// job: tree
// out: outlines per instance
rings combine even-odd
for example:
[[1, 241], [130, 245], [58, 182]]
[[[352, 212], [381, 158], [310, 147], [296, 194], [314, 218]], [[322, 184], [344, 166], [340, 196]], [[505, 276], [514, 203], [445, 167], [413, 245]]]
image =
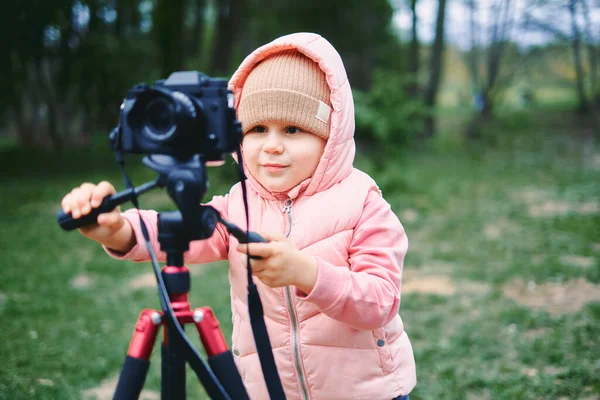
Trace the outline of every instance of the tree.
[[576, 74], [576, 85], [579, 104], [579, 109], [583, 111], [587, 110], [589, 106], [584, 86], [584, 76], [581, 51], [581, 36], [576, 15], [576, 10], [577, 0], [569, 0], [568, 6], [569, 14], [571, 18], [572, 47], [574, 56], [574, 62]]
[[439, 0], [438, 10], [436, 24], [436, 30], [429, 67], [429, 81], [425, 92], [424, 99], [425, 106], [430, 110], [430, 114], [426, 117], [425, 126], [425, 137], [430, 137], [434, 136], [435, 130], [435, 119], [433, 113], [442, 73], [442, 68], [444, 45], [444, 26], [445, 16], [446, 0]]
[[244, 5], [243, 0], [217, 0], [217, 8], [218, 12], [217, 16], [215, 37], [212, 54], [210, 72], [214, 74], [224, 75], [229, 73], [232, 58], [232, 54], [235, 40], [237, 39], [240, 32], [240, 26], [242, 11]]
[[157, 0], [157, 5], [153, 17], [155, 24], [154, 34], [160, 56], [161, 76], [168, 77], [171, 73], [182, 69], [184, 64], [184, 22], [183, 24], [185, 11], [184, 0]]
[[368, 91], [370, 87], [374, 66], [389, 67], [397, 67], [401, 58], [399, 53], [400, 47], [390, 30], [393, 10], [388, 0], [373, 0], [368, 2], [361, 0], [296, 1], [289, 0], [272, 1], [267, 10], [263, 2], [254, 1], [250, 3], [249, 10], [251, 25], [247, 30], [246, 35], [252, 35], [254, 43], [262, 44], [282, 35], [298, 31], [313, 32], [320, 34], [333, 44], [342, 57], [353, 88]]
[[417, 0], [410, 0], [410, 6], [412, 18], [411, 29], [411, 38], [408, 56], [408, 71], [410, 78], [412, 81], [409, 85], [408, 91], [410, 96], [416, 99], [419, 92], [418, 78], [420, 66], [420, 44], [417, 33], [418, 17], [416, 8], [417, 4]]
[[[471, 76], [477, 114], [469, 124], [466, 131], [466, 136], [471, 139], [479, 137], [481, 133], [481, 126], [492, 118], [498, 93], [509, 84], [510, 80], [520, 65], [524, 62], [525, 58], [514, 46], [511, 40], [512, 32], [517, 18], [512, 0], [495, 0], [491, 5], [487, 14], [493, 18], [489, 22], [487, 37], [487, 43], [483, 44], [479, 41], [481, 37], [480, 32], [484, 30], [481, 23], [478, 19], [479, 13], [479, 7], [477, 2], [473, 0], [467, 0], [465, 4], [469, 10], [469, 22], [470, 48], [466, 55], [466, 63]], [[521, 60], [513, 64], [509, 71], [504, 64], [510, 49]]]
[[[586, 0], [564, 0], [560, 2], [550, 2], [546, 0], [536, 0], [538, 15], [528, 14], [526, 20], [527, 27], [552, 34], [556, 39], [570, 43], [573, 56], [573, 66], [575, 73], [574, 87], [577, 95], [578, 103], [578, 111], [592, 114], [593, 119], [600, 131], [600, 111], [599, 113], [600, 91], [598, 84], [598, 78], [599, 69], [596, 46], [591, 29], [591, 22], [589, 16], [589, 8]], [[580, 15], [585, 23], [584, 27], [586, 46], [588, 51], [589, 67], [586, 68], [583, 54], [582, 43], [583, 34], [580, 25]], [[567, 29], [560, 25], [554, 25], [544, 22], [555, 19], [568, 13], [570, 23]], [[585, 81], [589, 81], [589, 97]], [[587, 80], [586, 70], [590, 72]], [[600, 3], [595, 6], [600, 7]]]

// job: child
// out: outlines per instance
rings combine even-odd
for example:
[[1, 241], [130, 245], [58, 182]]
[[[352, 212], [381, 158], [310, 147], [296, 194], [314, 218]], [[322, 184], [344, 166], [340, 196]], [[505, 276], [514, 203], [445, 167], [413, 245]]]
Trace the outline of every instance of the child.
[[[416, 383], [415, 364], [411, 345], [399, 314], [402, 267], [408, 244], [404, 229], [370, 176], [352, 167], [355, 152], [354, 133], [354, 111], [351, 90], [341, 58], [328, 41], [316, 34], [298, 33], [282, 37], [257, 49], [245, 59], [230, 81], [244, 135], [242, 145], [245, 171], [249, 185], [248, 195], [251, 229], [259, 232], [269, 242], [249, 244], [249, 253], [263, 258], [252, 262], [252, 269], [263, 303], [265, 319], [277, 366], [287, 399], [317, 400], [352, 399], [405, 399]], [[237, 366], [252, 399], [269, 399], [256, 351], [247, 310], [246, 248], [219, 227], [209, 240], [191, 242], [185, 263], [203, 263], [228, 259], [233, 319], [232, 347]], [[84, 235], [101, 243], [114, 258], [149, 261], [136, 210], [122, 213], [116, 210], [98, 217], [98, 225], [80, 229]], [[104, 181], [98, 185], [84, 184], [63, 198], [62, 207], [76, 218], [86, 214], [115, 188]], [[226, 196], [215, 196], [210, 203], [228, 220], [245, 228], [245, 217], [241, 188], [238, 182]], [[160, 260], [166, 260], [157, 241], [157, 212], [141, 211], [150, 231], [152, 245]]]

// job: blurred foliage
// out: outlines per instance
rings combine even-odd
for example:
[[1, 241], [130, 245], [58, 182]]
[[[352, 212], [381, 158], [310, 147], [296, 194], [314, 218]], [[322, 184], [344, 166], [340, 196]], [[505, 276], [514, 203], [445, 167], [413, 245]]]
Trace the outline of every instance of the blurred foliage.
[[100, 130], [105, 132], [117, 122], [119, 106], [128, 89], [140, 82], [152, 82], [177, 70], [196, 69], [212, 76], [230, 76], [245, 56], [257, 47], [281, 35], [298, 31], [310, 31], [322, 34], [338, 49], [345, 61], [350, 79], [354, 86], [363, 90], [369, 90], [372, 71], [375, 66], [389, 66], [401, 71], [401, 46], [391, 31], [392, 8], [386, 0], [379, 0], [367, 3], [356, 0], [351, 1], [307, 2], [279, 1], [268, 6], [255, 0], [62, 0], [51, 2], [26, 0], [7, 4], [0, 24], [0, 51], [6, 58], [0, 65], [0, 73], [11, 78], [2, 80], [0, 95], [0, 113], [5, 132], [17, 137], [20, 145], [26, 147], [60, 148], [89, 144], [91, 133]]
[[[211, 76], [229, 77], [244, 58], [257, 47], [282, 35], [302, 31], [319, 33], [332, 43], [342, 56], [357, 102], [357, 126], [364, 139], [385, 141], [381, 144], [407, 145], [409, 138], [424, 131], [422, 119], [437, 115], [440, 99], [424, 108], [423, 101], [433, 67], [427, 60], [435, 59], [431, 46], [413, 41], [393, 24], [399, 9], [407, 9], [417, 3], [408, 1], [375, 0], [367, 2], [356, 0], [305, 1], [277, 0], [96, 0], [24, 0], [5, 4], [0, 19], [0, 72], [4, 78], [0, 82], [0, 141], [10, 137], [22, 147], [39, 147], [47, 149], [88, 145], [94, 132], [106, 132], [117, 122], [119, 106], [128, 89], [140, 82], [151, 83], [177, 70], [199, 70]], [[448, 45], [444, 51], [444, 73], [441, 91], [450, 86], [461, 85], [460, 106], [474, 114], [478, 111], [471, 100], [478, 93], [483, 96], [483, 112], [491, 113], [518, 76], [537, 80], [560, 79], [575, 91], [575, 81], [580, 81], [570, 59], [570, 44], [563, 34], [557, 35], [556, 41], [532, 50], [518, 46], [503, 28], [488, 44], [471, 37], [473, 51], [464, 51]], [[495, 21], [471, 21], [493, 32], [514, 20], [509, 12], [495, 12]], [[586, 66], [588, 87], [593, 92], [597, 80], [592, 56], [598, 42], [588, 41], [590, 60]], [[486, 5], [470, 1], [477, 16]], [[415, 56], [416, 50], [420, 61], [417, 69], [409, 63]], [[536, 2], [537, 9], [554, 9], [544, 2]], [[483, 125], [479, 123], [471, 131], [480, 132]], [[435, 97], [448, 99], [447, 92]]]
[[402, 76], [392, 71], [377, 70], [373, 75], [373, 80], [370, 92], [354, 90], [353, 94], [355, 103], [355, 108], [357, 139], [382, 144], [381, 148], [390, 148], [386, 145], [405, 145], [417, 135], [415, 134], [423, 129], [423, 121], [428, 112], [422, 101], [411, 99], [406, 89], [410, 82]]

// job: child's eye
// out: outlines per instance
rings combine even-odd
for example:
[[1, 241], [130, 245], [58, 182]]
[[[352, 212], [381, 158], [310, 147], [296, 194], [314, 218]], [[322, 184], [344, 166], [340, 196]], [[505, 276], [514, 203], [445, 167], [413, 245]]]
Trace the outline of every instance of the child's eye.
[[297, 127], [293, 126], [291, 126], [286, 128], [286, 133], [291, 134], [295, 134], [301, 132], [301, 129]]
[[253, 132], [260, 133], [264, 133], [268, 130], [267, 129], [265, 126], [256, 126], [252, 128], [248, 131], [248, 133]]

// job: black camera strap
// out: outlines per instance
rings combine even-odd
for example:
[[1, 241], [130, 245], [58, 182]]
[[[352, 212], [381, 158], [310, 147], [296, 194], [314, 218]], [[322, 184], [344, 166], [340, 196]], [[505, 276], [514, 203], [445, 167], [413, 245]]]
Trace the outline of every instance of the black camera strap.
[[[247, 297], [250, 320], [256, 347], [265, 381], [269, 394], [271, 400], [285, 400], [285, 396], [274, 358], [272, 349], [264, 319], [264, 313], [257, 287], [254, 283], [253, 279], [249, 253], [247, 252], [247, 261], [248, 297]], [[242, 189], [246, 219], [246, 230], [249, 231], [249, 210], [246, 183], [246, 179], [243, 170], [243, 162], [242, 153], [239, 146], [236, 151], [238, 162], [238, 167], [239, 177]]]
[[[185, 334], [185, 333], [176, 317], [168, 296], [168, 292], [165, 285], [156, 256], [151, 245], [147, 228], [139, 212], [139, 203], [136, 195], [134, 195], [131, 201], [137, 210], [146, 247], [150, 256], [158, 286], [159, 298], [164, 317], [170, 332], [176, 332], [179, 340], [170, 340], [169, 343], [177, 343], [182, 344], [174, 350], [180, 353], [189, 364], [200, 380], [211, 399], [227, 400], [231, 400], [229, 396], [217, 378]], [[129, 189], [135, 188], [134, 187], [125, 170], [123, 154], [119, 151], [116, 151], [116, 159], [121, 169], [124, 179], [125, 186]]]

